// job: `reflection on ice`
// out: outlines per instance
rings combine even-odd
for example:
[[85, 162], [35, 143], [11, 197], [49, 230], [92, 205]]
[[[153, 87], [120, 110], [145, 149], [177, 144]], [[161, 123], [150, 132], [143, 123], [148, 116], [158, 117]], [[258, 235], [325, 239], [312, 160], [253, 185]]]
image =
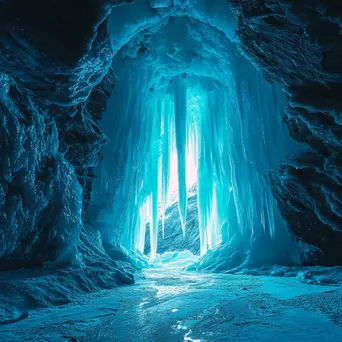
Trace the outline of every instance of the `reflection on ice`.
[[181, 330], [187, 331], [184, 337], [183, 341], [201, 342], [205, 342], [204, 340], [196, 339], [191, 338], [190, 336], [193, 330], [183, 324], [180, 320], [179, 322], [178, 320], [177, 325], [173, 326], [173, 328], [176, 332], [183, 331]]
[[157, 294], [156, 297], [160, 299], [161, 298], [166, 297], [179, 295], [181, 293], [186, 291], [189, 287], [188, 285], [178, 286], [160, 286], [154, 285], [151, 287], [157, 290]]

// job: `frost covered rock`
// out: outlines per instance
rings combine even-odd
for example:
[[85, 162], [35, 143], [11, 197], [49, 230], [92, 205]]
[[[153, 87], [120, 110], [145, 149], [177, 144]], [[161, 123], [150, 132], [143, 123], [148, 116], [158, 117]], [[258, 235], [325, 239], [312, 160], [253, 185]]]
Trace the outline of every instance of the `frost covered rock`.
[[[197, 196], [194, 195], [188, 199], [187, 210], [187, 219], [185, 235], [183, 233], [181, 221], [178, 208], [178, 203], [175, 203], [166, 210], [164, 228], [164, 239], [162, 235], [162, 222], [159, 220], [159, 229], [157, 253], [160, 254], [171, 251], [179, 251], [188, 250], [196, 255], [200, 254], [199, 230], [198, 219]], [[144, 254], [150, 254], [150, 224], [147, 224], [146, 228], [145, 247]]]
[[26, 1], [0, 2], [0, 121], [0, 257], [2, 269], [12, 269], [25, 266], [30, 267], [40, 265], [46, 261], [56, 261], [60, 263], [71, 263], [76, 258], [94, 177], [93, 169], [101, 159], [101, 150], [107, 139], [95, 123], [100, 119], [114, 85], [113, 76], [109, 70], [113, 53], [106, 30], [106, 18], [112, 7], [123, 2], [118, 0], [108, 1], [36, 1], [30, 4]]
[[101, 148], [108, 140], [95, 124], [114, 85], [109, 75], [94, 91], [95, 95], [90, 97], [86, 104], [82, 105], [74, 118], [51, 118], [49, 112], [41, 110], [30, 97], [20, 90], [14, 80], [2, 74], [0, 103], [2, 114], [0, 128], [1, 133], [0, 142], [1, 151], [0, 170], [0, 201], [1, 227], [0, 232], [1, 242], [0, 255], [3, 270], [26, 266], [34, 266], [48, 260], [69, 263], [75, 256], [83, 223], [82, 210], [85, 214], [91, 192], [91, 184], [94, 177], [92, 170], [99, 163]]
[[8, 269], [39, 264], [47, 260], [57, 260], [61, 262], [69, 262], [76, 249], [80, 232], [82, 228], [81, 212], [82, 208], [82, 190], [78, 182], [73, 168], [58, 151], [58, 136], [56, 124], [47, 117], [32, 101], [29, 97], [21, 92], [10, 78], [3, 75], [1, 79], [2, 93], [0, 97], [1, 122], [0, 127], [0, 145], [1, 149], [0, 170], [1, 189], [0, 214], [0, 257], [2, 269]]
[[82, 1], [72, 0], [53, 0], [48, 2], [41, 0], [30, 3], [24, 0], [0, 2], [0, 47], [1, 57], [0, 72], [4, 72], [14, 78], [18, 85], [22, 89], [43, 107], [64, 107], [57, 110], [60, 114], [73, 116], [76, 111], [76, 105], [87, 100], [94, 86], [100, 82], [109, 69], [113, 55], [106, 31], [106, 19], [112, 6], [125, 2], [124, 0], [105, 0], [101, 1], [91, 0]]
[[88, 226], [81, 233], [77, 249], [79, 254], [82, 255], [81, 263], [57, 268], [55, 263], [46, 263], [44, 267], [17, 270], [5, 272], [0, 272], [0, 325], [5, 324], [18, 319], [18, 317], [28, 311], [30, 313], [43, 308], [52, 308], [58, 306], [63, 306], [73, 302], [82, 303], [86, 303], [87, 299], [84, 295], [93, 292], [98, 292], [105, 289], [111, 290], [119, 285], [131, 285], [134, 281], [133, 273], [136, 271], [129, 262], [121, 260], [115, 261], [108, 257], [108, 255], [101, 244], [101, 237], [97, 231]]

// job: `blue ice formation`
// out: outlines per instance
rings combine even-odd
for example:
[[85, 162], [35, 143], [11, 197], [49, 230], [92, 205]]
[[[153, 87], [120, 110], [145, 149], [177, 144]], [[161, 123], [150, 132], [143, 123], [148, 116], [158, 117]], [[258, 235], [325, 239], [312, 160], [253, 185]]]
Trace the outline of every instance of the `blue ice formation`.
[[[130, 250], [144, 251], [146, 222], [150, 222], [150, 259], [155, 260], [158, 241], [159, 217], [164, 223], [164, 215], [171, 196], [170, 178], [175, 178], [174, 159], [176, 155], [179, 211], [184, 233], [186, 230], [187, 202], [187, 190], [194, 184], [187, 184], [189, 165], [195, 165], [197, 187], [199, 231], [202, 255], [229, 241], [233, 238], [250, 251], [261, 241], [268, 241], [265, 262], [283, 262], [294, 257], [291, 253], [295, 248], [285, 222], [281, 216], [270, 187], [269, 173], [284, 160], [300, 148], [290, 137], [282, 117], [285, 104], [285, 98], [279, 86], [266, 82], [259, 71], [242, 55], [234, 41], [234, 20], [228, 21], [229, 25], [222, 27], [222, 15], [217, 15], [215, 23], [209, 23], [199, 9], [191, 13], [184, 7], [181, 12], [163, 13], [156, 17], [141, 3], [136, 5], [144, 15], [131, 12], [131, 24], [120, 25], [126, 9], [118, 7], [114, 12], [117, 21], [109, 21], [109, 27], [113, 30], [120, 29], [121, 42], [113, 41], [118, 50], [112, 65], [116, 78], [116, 87], [110, 100], [101, 127], [111, 141], [104, 151], [103, 162], [100, 166], [94, 188], [93, 201], [104, 202], [103, 195], [108, 194], [108, 207], [99, 214], [102, 234], [106, 240]], [[221, 2], [216, 0], [210, 10], [219, 12]], [[263, 253], [262, 242], [259, 252]]]
[[[159, 251], [172, 251], [169, 246], [186, 246], [201, 257], [190, 268], [228, 272], [256, 268], [262, 273], [273, 268], [274, 263], [295, 263], [297, 247], [306, 265], [342, 265], [342, 135], [341, 126], [342, 56], [341, 7], [338, 1], [304, 0], [300, 1], [278, 0], [85, 0], [81, 1], [39, 0], [0, 1], [0, 239], [1, 301], [0, 323], [27, 317], [23, 310], [65, 303], [81, 293], [133, 283], [134, 266], [141, 268], [179, 256], [189, 259], [189, 254], [176, 252], [160, 258]], [[301, 274], [302, 281], [329, 283], [328, 277], [317, 275], [316, 271]], [[292, 137], [313, 149], [305, 151], [290, 139], [282, 118], [283, 114]], [[274, 272], [279, 275], [293, 274], [293, 270], [274, 266]], [[169, 244], [170, 229], [180, 234]], [[261, 73], [275, 83], [271, 86], [261, 77]], [[342, 282], [337, 268], [334, 282]], [[110, 102], [102, 121], [102, 114], [110, 96]], [[197, 192], [189, 197], [189, 188]], [[244, 57], [250, 58], [257, 70]], [[297, 241], [289, 234], [287, 225]]]

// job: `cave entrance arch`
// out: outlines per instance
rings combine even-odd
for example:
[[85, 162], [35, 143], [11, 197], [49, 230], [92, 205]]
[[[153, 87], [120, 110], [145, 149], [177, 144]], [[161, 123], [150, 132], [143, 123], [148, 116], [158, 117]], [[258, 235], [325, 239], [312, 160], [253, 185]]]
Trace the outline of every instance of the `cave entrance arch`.
[[[121, 245], [128, 251], [143, 250], [142, 244], [146, 223], [142, 213], [146, 211], [146, 199], [150, 198], [150, 215], [152, 224], [151, 245], [155, 246], [158, 239], [158, 185], [159, 181], [158, 162], [161, 156], [160, 145], [165, 119], [160, 116], [163, 98], [167, 95], [174, 97], [175, 138], [178, 157], [179, 199], [180, 214], [185, 230], [186, 208], [186, 163], [187, 115], [185, 93], [191, 87], [187, 83], [190, 79], [206, 80], [206, 85], [202, 82], [201, 87], [207, 110], [212, 115], [201, 115], [200, 134], [197, 138], [199, 149], [198, 168], [198, 193], [199, 227], [202, 255], [216, 246], [216, 236], [229, 249], [245, 256], [258, 244], [262, 247], [259, 259], [275, 256], [273, 262], [282, 262], [281, 250], [289, 250], [290, 240], [286, 224], [282, 218], [273, 197], [268, 176], [270, 171], [279, 164], [288, 152], [295, 149], [282, 118], [285, 102], [284, 96], [279, 86], [268, 84], [254, 66], [241, 55], [231, 36], [233, 24], [226, 28], [222, 27], [222, 15], [218, 14], [214, 22], [208, 11], [218, 12], [223, 3], [205, 10], [198, 4], [198, 10], [190, 15], [186, 8], [181, 6], [162, 12], [145, 13], [143, 17], [130, 17], [131, 23], [116, 22], [109, 25], [110, 29], [121, 34], [121, 38], [112, 43], [118, 48], [112, 64], [116, 79], [116, 87], [108, 105], [101, 127], [110, 138], [110, 144], [105, 148], [103, 162], [100, 166], [95, 184], [94, 199], [101, 202], [103, 197], [108, 199], [107, 207], [97, 216], [101, 222], [101, 233], [104, 240]], [[220, 227], [218, 234], [211, 226], [213, 214], [219, 221], [213, 226]], [[155, 256], [157, 247], [153, 247], [152, 260]], [[124, 18], [116, 12], [116, 18]]]

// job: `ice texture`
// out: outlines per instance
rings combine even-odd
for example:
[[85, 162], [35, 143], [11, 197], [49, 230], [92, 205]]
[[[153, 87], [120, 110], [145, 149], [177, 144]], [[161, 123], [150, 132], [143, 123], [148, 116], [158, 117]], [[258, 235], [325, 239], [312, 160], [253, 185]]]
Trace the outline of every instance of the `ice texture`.
[[[186, 235], [181, 244], [194, 233], [188, 226], [197, 221], [196, 249], [200, 238], [201, 257], [190, 269], [254, 274], [295, 275], [303, 282], [325, 284], [341, 284], [341, 268], [328, 269], [274, 266], [275, 263], [336, 265], [342, 263], [342, 230], [341, 103], [342, 61], [341, 6], [337, 1], [303, 0], [295, 3], [287, 0], [137, 0], [29, 1], [0, 1], [0, 227], [1, 303], [0, 321], [4, 324], [27, 318], [27, 310], [76, 300], [79, 294], [134, 282], [130, 262], [137, 268], [152, 266], [144, 254], [148, 235], [150, 259], [158, 261], [158, 247], [166, 248], [169, 228]], [[193, 197], [187, 200], [187, 191], [194, 180], [193, 169], [197, 184], [197, 208], [193, 211]], [[169, 225], [168, 212], [177, 209], [181, 224]], [[100, 128], [98, 121], [115, 84], [115, 88]], [[288, 137], [287, 126], [293, 138], [308, 148], [296, 144]], [[175, 178], [178, 185], [176, 204], [173, 189]], [[93, 196], [91, 201], [93, 179], [97, 176]], [[288, 227], [299, 241], [295, 244]], [[101, 168], [93, 172], [102, 159]]]
[[[269, 174], [287, 159], [303, 148], [290, 138], [283, 116], [285, 97], [278, 84], [269, 84], [262, 75], [239, 51], [232, 36], [228, 32], [219, 30], [220, 16], [217, 23], [197, 22], [199, 13], [186, 17], [180, 14], [157, 19], [148, 9], [143, 9], [144, 19], [132, 16], [132, 26], [127, 22], [121, 37], [127, 37], [127, 42], [119, 50], [112, 64], [118, 85], [113, 93], [101, 126], [112, 142], [104, 149], [104, 159], [99, 169], [94, 189], [94, 201], [104, 203], [104, 193], [108, 199], [98, 216], [104, 238], [127, 249], [144, 251], [146, 223], [149, 222], [150, 258], [155, 260], [158, 243], [159, 217], [163, 236], [165, 213], [171, 194], [172, 165], [176, 155], [178, 191], [177, 199], [183, 232], [186, 232], [187, 210], [187, 191], [192, 184], [188, 184], [189, 164], [194, 164], [197, 183], [198, 216], [201, 251], [202, 255], [237, 236], [242, 250], [252, 249], [265, 255], [265, 262], [272, 263], [279, 259], [285, 262], [293, 262], [297, 257], [295, 243], [279, 211], [270, 186]], [[131, 38], [129, 27], [139, 30]], [[261, 241], [267, 241], [268, 250], [264, 251]], [[118, 8], [116, 14], [124, 15], [124, 9]], [[109, 19], [111, 30], [116, 24]]]

